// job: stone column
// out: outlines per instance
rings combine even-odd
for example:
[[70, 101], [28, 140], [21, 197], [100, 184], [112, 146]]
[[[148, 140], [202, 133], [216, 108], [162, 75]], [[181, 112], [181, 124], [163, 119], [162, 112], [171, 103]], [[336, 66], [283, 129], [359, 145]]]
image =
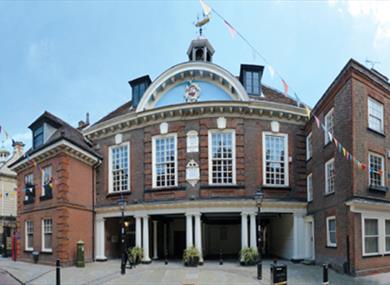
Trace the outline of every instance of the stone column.
[[142, 236], [141, 230], [142, 226], [141, 228], [141, 217], [137, 216], [135, 218], [136, 223], [135, 226], [136, 226], [135, 231], [136, 237], [136, 241], [135, 245], [138, 247], [142, 247], [141, 234]]
[[95, 230], [96, 231], [95, 238], [95, 260], [98, 261], [106, 261], [107, 259], [105, 255], [105, 222], [104, 218], [96, 218], [95, 225], [96, 225]]
[[153, 223], [153, 258], [154, 260], [158, 259], [157, 248], [157, 220], [154, 220]]
[[256, 240], [256, 217], [255, 213], [251, 213], [253, 214], [250, 214], [250, 247], [257, 249]]
[[188, 248], [193, 246], [193, 226], [192, 217], [194, 217], [190, 214], [186, 214], [186, 247]]
[[201, 221], [200, 217], [201, 215], [202, 214], [198, 213], [194, 215], [195, 217], [195, 246], [198, 250], [200, 254], [200, 262], [203, 263], [202, 244], [202, 238], [201, 225]]
[[144, 216], [143, 219], [143, 256], [144, 254], [143, 261], [145, 263], [150, 263], [151, 261], [149, 254], [149, 216]]
[[247, 222], [248, 214], [246, 213], [242, 213], [241, 216], [241, 247], [242, 249], [246, 247], [248, 247], [248, 220]]
[[292, 260], [295, 261], [299, 261], [304, 259], [304, 251], [305, 245], [304, 247], [305, 236], [304, 219], [304, 215], [302, 214], [295, 214], [294, 212], [293, 217], [293, 253]]

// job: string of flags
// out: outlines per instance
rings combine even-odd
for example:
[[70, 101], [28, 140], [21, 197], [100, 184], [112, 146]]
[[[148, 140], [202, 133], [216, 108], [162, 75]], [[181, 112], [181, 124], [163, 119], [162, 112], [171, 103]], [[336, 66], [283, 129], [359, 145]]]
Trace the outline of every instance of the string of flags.
[[[310, 121], [313, 117], [314, 118], [317, 128], [324, 131], [325, 135], [329, 135], [330, 141], [334, 143], [338, 152], [347, 160], [352, 162], [360, 169], [368, 172], [368, 174], [376, 172], [381, 176], [383, 175], [383, 169], [376, 170], [368, 166], [364, 163], [359, 160], [333, 136], [333, 133], [329, 131], [316, 115], [311, 112], [310, 107], [301, 100], [297, 93], [287, 82], [281, 75], [268, 61], [249, 41], [245, 36], [241, 33], [225, 18], [214, 9], [204, 2], [204, 0], [200, 0], [200, 3], [203, 10], [204, 15], [209, 18], [212, 11], [217, 16], [222, 20], [228, 31], [229, 35], [233, 38], [238, 36], [247, 44], [254, 54], [258, 55], [262, 59], [266, 65], [266, 69], [269, 73], [272, 79], [276, 76], [278, 77], [283, 87], [283, 91], [286, 96], [293, 99], [297, 101], [298, 106], [302, 106], [305, 108], [307, 117]], [[295, 99], [289, 95], [289, 91], [293, 91]], [[387, 177], [390, 178], [390, 172]]]

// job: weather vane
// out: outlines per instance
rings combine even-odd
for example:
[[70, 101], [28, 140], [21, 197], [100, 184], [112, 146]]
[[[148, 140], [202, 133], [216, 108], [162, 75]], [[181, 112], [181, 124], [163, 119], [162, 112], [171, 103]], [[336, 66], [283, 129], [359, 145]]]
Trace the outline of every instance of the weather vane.
[[378, 61], [374, 61], [367, 59], [365, 60], [366, 64], [370, 64], [371, 65], [371, 69], [375, 69], [374, 68], [376, 64], [380, 64], [380, 62]]
[[210, 20], [210, 19], [209, 15], [207, 15], [203, 14], [203, 18], [201, 19], [200, 20], [198, 15], [197, 20], [194, 25], [195, 25], [195, 27], [199, 28], [199, 35], [202, 36], [203, 26], [207, 24]]

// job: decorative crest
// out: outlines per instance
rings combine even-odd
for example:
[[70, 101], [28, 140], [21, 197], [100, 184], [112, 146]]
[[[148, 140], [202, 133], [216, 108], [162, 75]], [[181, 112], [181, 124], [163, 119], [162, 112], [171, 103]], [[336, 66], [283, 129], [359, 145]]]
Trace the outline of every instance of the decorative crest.
[[191, 81], [189, 81], [187, 86], [186, 87], [184, 96], [187, 103], [188, 102], [197, 102], [198, 98], [199, 98], [201, 89], [200, 88], [199, 86]]

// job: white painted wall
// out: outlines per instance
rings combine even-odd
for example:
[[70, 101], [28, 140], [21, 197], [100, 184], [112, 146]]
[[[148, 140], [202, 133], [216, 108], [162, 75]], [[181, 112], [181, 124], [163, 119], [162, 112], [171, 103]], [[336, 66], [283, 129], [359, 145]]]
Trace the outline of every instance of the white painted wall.
[[270, 220], [269, 231], [269, 237], [268, 241], [269, 245], [270, 253], [277, 256], [282, 258], [289, 259], [293, 258], [293, 215], [289, 214], [283, 214], [279, 217], [275, 217]]

